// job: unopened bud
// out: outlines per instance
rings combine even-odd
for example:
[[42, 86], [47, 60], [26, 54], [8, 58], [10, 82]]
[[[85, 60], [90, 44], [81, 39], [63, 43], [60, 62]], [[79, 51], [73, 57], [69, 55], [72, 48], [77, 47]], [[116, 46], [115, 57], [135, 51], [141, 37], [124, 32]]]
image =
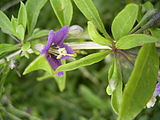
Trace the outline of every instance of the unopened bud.
[[155, 13], [155, 17], [154, 15], [153, 17], [149, 22], [151, 26], [155, 26], [159, 25], [160, 21], [160, 13], [159, 11], [156, 15]]
[[83, 28], [78, 25], [74, 25], [69, 28], [69, 33], [71, 36], [75, 36], [79, 35], [83, 32]]
[[12, 59], [9, 66], [11, 70], [12, 69], [13, 69], [17, 66], [18, 62], [16, 60]]
[[44, 45], [39, 43], [33, 46], [34, 51], [35, 50], [41, 52], [44, 47]]
[[146, 18], [144, 19], [149, 19], [150, 17], [150, 19], [142, 28], [135, 32], [135, 33], [139, 33], [142, 32], [142, 31], [152, 27], [156, 27], [160, 25], [160, 12], [156, 10], [154, 11], [154, 10], [150, 12], [151, 13], [147, 13], [149, 14], [145, 16]]
[[156, 101], [156, 97], [152, 97], [149, 101], [146, 106], [148, 107], [146, 108], [150, 108], [154, 106]]

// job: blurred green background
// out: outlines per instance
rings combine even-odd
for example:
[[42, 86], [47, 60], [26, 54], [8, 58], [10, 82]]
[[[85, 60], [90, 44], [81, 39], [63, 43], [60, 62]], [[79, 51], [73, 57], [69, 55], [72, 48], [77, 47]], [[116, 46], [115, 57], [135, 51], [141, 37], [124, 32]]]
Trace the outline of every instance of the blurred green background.
[[[41, 71], [36, 71], [24, 76], [19, 77], [17, 73], [22, 74], [26, 66], [32, 61], [36, 58], [36, 55], [30, 55], [30, 59], [23, 57], [18, 59], [18, 64], [17, 68], [10, 71], [5, 84], [5, 91], [1, 100], [2, 104], [6, 105], [7, 110], [14, 115], [18, 115], [19, 117], [21, 111], [25, 111], [25, 112], [37, 117], [41, 120], [115, 120], [117, 116], [113, 111], [110, 104], [110, 96], [107, 95], [105, 91], [107, 84], [107, 74], [108, 68], [112, 62], [112, 56], [108, 56], [105, 60], [91, 66], [78, 69], [74, 71], [67, 72], [67, 83], [66, 88], [63, 93], [59, 91], [54, 79], [48, 79], [41, 81], [37, 81], [37, 77], [39, 77], [45, 72]], [[110, 33], [110, 29], [113, 19], [120, 10], [123, 9], [126, 4], [131, 2], [135, 2], [139, 4], [142, 4], [148, 1], [150, 1], [156, 8], [160, 7], [160, 0], [99, 0], [93, 0], [98, 10], [108, 32]], [[49, 1], [42, 10], [39, 17], [38, 22], [36, 27], [42, 29], [55, 29], [60, 28], [60, 25], [49, 3]], [[18, 11], [19, 7], [19, 0], [0, 0], [0, 10], [4, 11], [10, 18], [12, 15], [17, 16]], [[139, 116], [135, 120], [160, 120], [160, 104], [156, 102], [156, 105], [152, 108], [143, 110]], [[74, 7], [74, 11], [73, 16], [72, 25], [76, 24], [82, 26], [85, 30], [87, 25], [87, 21], [85, 18], [73, 3]], [[123, 76], [125, 81], [127, 80], [131, 72], [132, 67], [124, 61], [122, 64], [123, 66]], [[15, 41], [5, 34], [0, 31], [0, 43], [11, 43], [15, 44]], [[0, 111], [0, 120], [11, 120], [8, 114], [4, 113]], [[28, 120], [28, 117], [22, 117], [21, 120]], [[93, 51], [84, 51], [88, 53]], [[12, 105], [14, 106], [8, 106], [8, 104]], [[83, 54], [78, 57], [84, 56]], [[22, 2], [26, 2], [25, 0]]]

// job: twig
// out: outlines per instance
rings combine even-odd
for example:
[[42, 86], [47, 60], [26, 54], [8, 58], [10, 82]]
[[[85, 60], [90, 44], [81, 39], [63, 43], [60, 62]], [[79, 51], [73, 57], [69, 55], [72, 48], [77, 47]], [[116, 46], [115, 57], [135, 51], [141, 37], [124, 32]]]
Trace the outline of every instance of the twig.
[[[98, 50], [105, 49], [112, 49], [108, 46], [103, 46], [93, 42], [80, 42], [82, 43], [76, 42], [72, 42], [70, 43], [64, 43], [66, 44], [74, 50], [81, 49], [100, 49]], [[2, 59], [0, 59], [0, 64], [6, 63], [5, 62], [5, 60], [9, 61], [15, 57], [19, 55], [21, 55], [19, 54], [23, 51], [19, 50], [15, 52]], [[38, 44], [34, 46], [33, 49], [34, 49], [40, 52], [43, 48], [45, 46], [42, 44]], [[30, 49], [26, 51], [29, 53], [33, 53], [33, 51], [34, 50]]]
[[135, 65], [128, 59], [128, 58], [123, 51], [119, 50], [118, 53], [124, 57], [128, 62], [129, 63], [133, 66]]
[[21, 41], [15, 37], [11, 35], [9, 36], [17, 42], [20, 43]]
[[130, 51], [127, 51], [125, 52], [133, 56], [137, 56], [137, 54]]

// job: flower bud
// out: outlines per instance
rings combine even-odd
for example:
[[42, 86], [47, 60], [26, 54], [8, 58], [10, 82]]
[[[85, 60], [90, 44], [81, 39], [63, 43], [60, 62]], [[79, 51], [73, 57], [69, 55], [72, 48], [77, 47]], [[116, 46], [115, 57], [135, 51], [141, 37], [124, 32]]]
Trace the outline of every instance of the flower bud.
[[156, 101], [156, 97], [152, 97], [149, 101], [146, 106], [148, 107], [146, 108], [150, 108], [154, 106]]
[[44, 45], [40, 43], [39, 43], [33, 46], [34, 51], [35, 50], [41, 52], [44, 47]]
[[[135, 33], [139, 33], [139, 32], [142, 32], [144, 30], [148, 29], [148, 28], [151, 28], [151, 27], [156, 27], [160, 25], [160, 12], [156, 10], [149, 13], [148, 13], [148, 15], [147, 14], [145, 19], [149, 19], [150, 18], [150, 20], [142, 27], [137, 31]], [[150, 17], [151, 17], [151, 18]]]
[[74, 25], [70, 27], [69, 30], [69, 35], [74, 36], [80, 35], [83, 31], [83, 28], [78, 25]]
[[16, 60], [12, 59], [9, 66], [11, 68], [9, 69], [14, 69], [18, 64], [18, 62]]
[[160, 12], [158, 12], [158, 13], [153, 16], [153, 17], [149, 22], [151, 26], [157, 26], [158, 25], [159, 27], [160, 21]]

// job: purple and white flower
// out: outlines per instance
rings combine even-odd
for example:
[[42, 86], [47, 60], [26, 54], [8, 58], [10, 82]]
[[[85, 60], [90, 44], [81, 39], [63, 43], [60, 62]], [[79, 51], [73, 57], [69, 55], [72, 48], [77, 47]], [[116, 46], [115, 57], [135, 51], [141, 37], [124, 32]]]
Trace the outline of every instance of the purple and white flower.
[[146, 106], [148, 107], [146, 108], [150, 108], [154, 106], [156, 102], [157, 99], [155, 98], [160, 95], [160, 72], [158, 78], [158, 83], [157, 84], [154, 92], [152, 97], [149, 101]]
[[[68, 37], [69, 27], [70, 26], [66, 26], [62, 27], [56, 34], [52, 29], [50, 32], [48, 38], [48, 42], [42, 50], [40, 55], [45, 54], [46, 58], [51, 66], [53, 70], [55, 70], [62, 64], [61, 61], [63, 59], [67, 59], [71, 57], [74, 53], [72, 49], [65, 44], [64, 45], [64, 40]], [[59, 77], [63, 76], [63, 72], [59, 72], [57, 73], [56, 73]]]

